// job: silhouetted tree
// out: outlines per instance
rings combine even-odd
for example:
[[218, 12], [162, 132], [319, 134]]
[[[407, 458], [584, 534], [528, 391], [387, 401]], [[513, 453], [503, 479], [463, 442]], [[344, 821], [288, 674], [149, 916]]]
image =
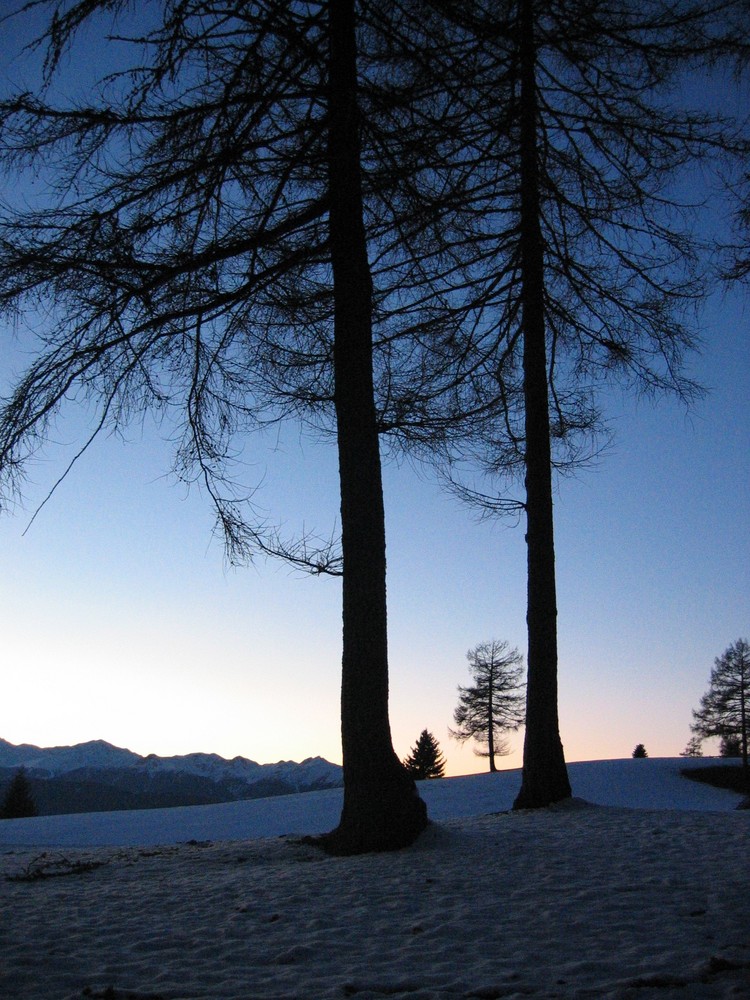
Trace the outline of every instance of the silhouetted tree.
[[647, 758], [648, 754], [645, 747], [643, 743], [638, 743], [632, 752], [632, 758]]
[[689, 757], [702, 757], [703, 755], [701, 738], [697, 736], [691, 737], [683, 751], [681, 751], [680, 756]]
[[[404, 372], [415, 351], [404, 350], [398, 370], [398, 331], [378, 336], [381, 411], [374, 406], [373, 345], [374, 290], [363, 217], [360, 99], [354, 0], [332, 0], [322, 7], [272, 0], [250, 7], [242, 0], [154, 4], [161, 21], [126, 22], [132, 5], [123, 0], [77, 0], [55, 15], [46, 37], [46, 87], [10, 98], [2, 106], [4, 163], [44, 173], [46, 193], [35, 206], [6, 211], [0, 260], [0, 303], [6, 311], [51, 304], [55, 320], [39, 332], [41, 347], [4, 407], [0, 424], [0, 472], [12, 492], [25, 462], [49, 434], [50, 423], [67, 400], [87, 398], [98, 406], [91, 435], [78, 456], [103, 428], [116, 429], [147, 411], [169, 412], [179, 425], [175, 472], [183, 482], [200, 481], [211, 499], [232, 560], [241, 562], [260, 550], [314, 571], [343, 574], [342, 734], [345, 792], [341, 824], [323, 844], [337, 853], [398, 847], [412, 841], [427, 821], [425, 807], [392, 747], [388, 718], [384, 521], [378, 431], [398, 427], [413, 405], [401, 406], [396, 370], [410, 384], [409, 400], [420, 403], [419, 372], [430, 373], [418, 359]], [[234, 436], [292, 416], [335, 432], [339, 451], [342, 538], [340, 558], [333, 545], [283, 542], [244, 502], [230, 478]], [[103, 11], [125, 17], [117, 44], [138, 46], [138, 64], [92, 91], [89, 104], [55, 104], [55, 70], [82, 24]], [[370, 183], [370, 217], [380, 225], [378, 316], [391, 317], [385, 303], [393, 285], [402, 317], [407, 285], [396, 264], [402, 240], [382, 222], [395, 195], [388, 179]], [[388, 100], [378, 139], [392, 156], [385, 122], [398, 102]]]
[[736, 244], [730, 250], [730, 260], [727, 270], [727, 277], [729, 281], [740, 281], [747, 282], [750, 278], [750, 172], [744, 179], [743, 191], [744, 197], [740, 196], [741, 200], [741, 206], [737, 212], [737, 219], [739, 234]]
[[750, 645], [747, 640], [741, 638], [725, 650], [721, 657], [716, 658], [711, 673], [709, 689], [702, 697], [699, 709], [692, 712], [694, 720], [691, 729], [700, 738], [720, 737], [722, 741], [722, 756], [724, 748], [739, 744], [739, 752], [746, 775], [748, 774], [748, 739], [750, 735]]
[[6, 791], [0, 812], [0, 816], [5, 819], [37, 816], [37, 810], [31, 792], [30, 785], [25, 770], [22, 766], [15, 773]]
[[421, 733], [415, 745], [402, 763], [416, 781], [444, 777], [445, 761], [438, 742], [432, 733], [425, 729]]
[[[697, 390], [681, 373], [682, 356], [694, 343], [686, 312], [703, 294], [707, 259], [672, 185], [679, 169], [731, 144], [722, 123], [675, 100], [674, 80], [727, 49], [742, 14], [742, 3], [626, 3], [615, 5], [564, 0], [510, 0], [492, 5], [464, 4], [454, 12], [486, 54], [471, 66], [471, 144], [475, 246], [485, 254], [475, 283], [477, 312], [499, 340], [484, 369], [488, 394], [502, 387], [503, 407], [479, 435], [478, 454], [489, 474], [503, 474], [513, 460], [522, 471], [526, 497], [514, 507], [525, 514], [528, 564], [528, 671], [523, 777], [516, 807], [540, 807], [571, 795], [559, 730], [557, 699], [557, 615], [551, 467], [578, 459], [582, 438], [596, 428], [598, 416], [592, 391], [598, 379], [618, 378], [640, 391], [671, 391], [688, 400]], [[511, 504], [473, 491], [483, 509], [505, 511]], [[464, 445], [456, 452], [459, 467], [468, 451]]]
[[524, 722], [523, 702], [522, 658], [517, 649], [509, 649], [508, 642], [493, 640], [479, 645], [466, 653], [474, 684], [468, 687], [459, 686], [459, 703], [454, 713], [455, 730], [450, 730], [451, 737], [463, 742], [473, 738], [482, 748], [474, 751], [477, 756], [488, 758], [490, 772], [496, 771], [495, 756], [509, 754], [509, 747], [502, 734], [518, 729]]
[[412, 842], [427, 823], [426, 807], [417, 794], [413, 777], [402, 765], [392, 747], [388, 716], [385, 528], [378, 430], [373, 381], [373, 284], [368, 258], [363, 211], [359, 108], [358, 104], [356, 26], [354, 0], [329, 0], [327, 163], [328, 167], [329, 223], [334, 305], [333, 367], [340, 479], [343, 565], [343, 610], [342, 731], [344, 778], [344, 804], [339, 827], [325, 838], [326, 847], [337, 853], [399, 848]]
[[722, 737], [720, 744], [720, 756], [727, 758], [742, 758], [742, 742], [740, 737], [736, 735]]
[[[734, 202], [735, 210], [736, 231], [732, 243], [726, 268], [726, 276], [729, 281], [739, 281], [747, 283], [750, 279], [750, 170], [748, 170], [748, 159], [750, 155], [750, 119], [746, 114], [744, 124], [745, 151], [741, 161], [741, 175], [730, 176], [726, 178], [729, 193]], [[746, 81], [750, 72], [750, 19], [745, 6], [744, 15], [733, 25], [737, 59], [735, 67], [736, 76]]]

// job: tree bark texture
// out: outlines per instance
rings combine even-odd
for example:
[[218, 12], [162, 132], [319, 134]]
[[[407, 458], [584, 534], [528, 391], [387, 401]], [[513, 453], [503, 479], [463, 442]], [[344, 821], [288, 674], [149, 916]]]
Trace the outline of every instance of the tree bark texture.
[[372, 286], [363, 218], [357, 84], [354, 0], [330, 0], [328, 176], [330, 201], [330, 239], [334, 297], [334, 371], [341, 500], [343, 571], [342, 741], [345, 801], [339, 826], [323, 839], [323, 846], [332, 853], [348, 854], [400, 848], [412, 843], [427, 823], [426, 808], [412, 779], [393, 751], [388, 714], [388, 681], [385, 525], [378, 432], [373, 387], [372, 321]]
[[535, 72], [534, 14], [532, 0], [520, 0], [519, 15], [521, 246], [521, 261], [526, 468], [527, 574], [527, 619], [528, 637], [526, 725], [521, 789], [514, 803], [515, 809], [543, 807], [572, 795], [559, 732], [557, 692], [557, 621], [550, 430], [544, 297], [545, 282], [538, 157], [537, 106]]
[[750, 786], [750, 768], [748, 760], [748, 728], [747, 705], [746, 693], [748, 686], [746, 681], [747, 673], [743, 668], [740, 681], [740, 711], [741, 733], [742, 764], [746, 785]]

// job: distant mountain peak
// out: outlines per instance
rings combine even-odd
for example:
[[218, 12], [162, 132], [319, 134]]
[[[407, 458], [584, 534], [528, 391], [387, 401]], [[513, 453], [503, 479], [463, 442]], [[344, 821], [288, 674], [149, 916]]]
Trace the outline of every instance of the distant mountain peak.
[[274, 764], [261, 764], [238, 755], [230, 760], [215, 753], [193, 753], [164, 757], [151, 753], [144, 756], [100, 739], [75, 744], [71, 746], [39, 747], [26, 743], [15, 745], [0, 737], [0, 768], [25, 767], [28, 772], [49, 776], [68, 774], [80, 771], [119, 771], [131, 769], [150, 775], [174, 773], [195, 775], [213, 780], [238, 782], [242, 785], [254, 785], [261, 781], [271, 781], [288, 785], [294, 792], [307, 787], [332, 787], [341, 784], [341, 767], [321, 757], [308, 757], [300, 763], [290, 760], [278, 761]]
[[238, 755], [230, 760], [215, 753], [194, 753], [164, 757], [151, 753], [144, 756], [100, 739], [74, 745], [42, 748], [28, 744], [14, 745], [0, 737], [0, 778], [23, 765], [30, 778], [40, 782], [86, 783], [90, 791], [91, 783], [107, 792], [106, 800], [110, 802], [113, 789], [129, 796], [128, 803], [145, 795], [151, 804], [155, 798], [179, 797], [179, 802], [170, 800], [165, 804], [192, 804], [192, 796], [200, 795], [201, 800], [222, 801], [270, 796], [340, 786], [342, 782], [342, 768], [320, 757], [308, 757], [300, 763], [287, 760], [263, 765]]

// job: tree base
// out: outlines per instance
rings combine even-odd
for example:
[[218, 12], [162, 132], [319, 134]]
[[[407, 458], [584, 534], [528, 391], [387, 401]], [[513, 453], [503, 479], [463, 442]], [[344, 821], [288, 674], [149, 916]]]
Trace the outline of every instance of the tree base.
[[567, 769], [563, 761], [560, 768], [534, 776], [529, 776], [524, 772], [522, 780], [522, 786], [513, 804], [513, 810], [544, 808], [572, 797], [572, 791], [567, 773]]
[[565, 794], [536, 794], [522, 788], [511, 807], [515, 811], [525, 809], [534, 809], [545, 808], [572, 797], [572, 793], [569, 791]]
[[378, 783], [377, 787], [358, 787], [356, 793], [345, 790], [345, 801], [339, 826], [330, 832], [317, 837], [304, 837], [304, 842], [319, 847], [329, 855], [344, 856], [400, 850], [413, 844], [429, 823], [426, 806], [418, 794], [413, 782], [409, 779], [406, 783], [402, 780], [383, 785]]

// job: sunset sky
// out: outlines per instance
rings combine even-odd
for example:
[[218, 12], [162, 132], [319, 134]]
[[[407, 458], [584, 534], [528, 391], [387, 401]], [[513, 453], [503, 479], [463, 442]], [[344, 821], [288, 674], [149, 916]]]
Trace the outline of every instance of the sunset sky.
[[[170, 480], [169, 426], [132, 426], [124, 437], [98, 439], [28, 528], [31, 517], [80, 441], [82, 415], [70, 410], [31, 466], [24, 507], [0, 517], [2, 664], [1, 738], [51, 747], [99, 738], [140, 753], [176, 754], [203, 751], [267, 762], [318, 755], [340, 762], [339, 693], [341, 642], [340, 581], [307, 577], [262, 558], [250, 567], [228, 569], [207, 499]], [[714, 296], [701, 319], [702, 355], [691, 360], [689, 372], [710, 391], [688, 411], [682, 404], [625, 397], [613, 389], [605, 401], [615, 440], [594, 466], [558, 482], [556, 497], [561, 735], [569, 761], [629, 756], [636, 743], [644, 743], [650, 756], [675, 756], [689, 740], [691, 713], [706, 688], [714, 657], [750, 629], [750, 350], [750, 298], [746, 289]], [[465, 651], [484, 640], [499, 638], [525, 652], [525, 549], [523, 524], [478, 522], [471, 512], [441, 492], [429, 471], [391, 463], [384, 469], [388, 544], [392, 733], [396, 753], [403, 757], [425, 727], [439, 739], [452, 775], [483, 770], [487, 764], [448, 737], [458, 686], [469, 682]], [[279, 434], [247, 441], [243, 472], [260, 512], [292, 533], [304, 528], [327, 534], [336, 529], [338, 504], [335, 446], [303, 435], [292, 424]], [[18, 372], [27, 343], [24, 332], [0, 326], [0, 392], [7, 391], [9, 373]], [[520, 735], [500, 767], [521, 766]]]
[[[261, 560], [249, 568], [227, 569], [206, 499], [165, 479], [171, 451], [152, 428], [132, 430], [127, 441], [101, 439], [92, 448], [23, 535], [31, 513], [50, 485], [76, 428], [73, 413], [33, 466], [25, 510], [0, 519], [2, 553], [3, 689], [0, 736], [15, 743], [66, 744], [100, 738], [144, 754], [207, 751], [265, 761], [320, 755], [340, 761], [338, 702], [340, 647], [340, 583], [335, 579], [303, 577], [280, 564]], [[690, 713], [706, 687], [714, 657], [749, 630], [750, 421], [747, 302], [738, 294], [713, 304], [705, 331], [705, 350], [694, 371], [712, 390], [690, 413], [675, 403], [611, 399], [616, 441], [597, 465], [559, 483], [556, 500], [559, 601], [561, 732], [569, 760], [625, 756], [641, 741], [651, 755], [677, 755], [689, 738]], [[425, 726], [439, 739], [454, 775], [482, 769], [485, 763], [447, 737], [458, 686], [469, 681], [465, 652], [483, 640], [498, 637], [525, 651], [525, 551], [522, 525], [477, 523], [470, 513], [407, 465], [388, 465], [385, 477], [388, 532], [392, 730], [396, 751], [404, 756]], [[286, 439], [249, 443], [248, 480], [263, 481], [255, 500], [275, 522], [329, 531], [335, 524], [338, 505], [334, 446], [306, 440], [290, 427]], [[521, 765], [519, 738], [501, 766]], [[8, 331], [2, 336], [2, 369], [8, 371]]]

